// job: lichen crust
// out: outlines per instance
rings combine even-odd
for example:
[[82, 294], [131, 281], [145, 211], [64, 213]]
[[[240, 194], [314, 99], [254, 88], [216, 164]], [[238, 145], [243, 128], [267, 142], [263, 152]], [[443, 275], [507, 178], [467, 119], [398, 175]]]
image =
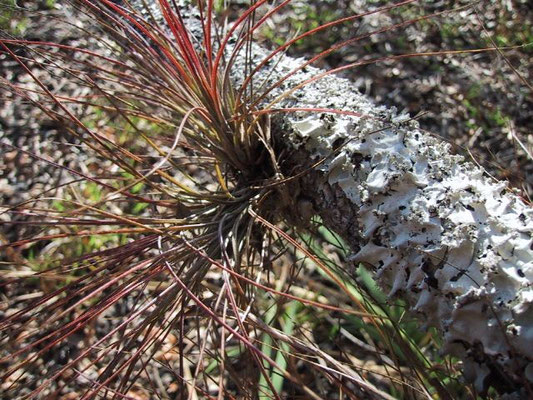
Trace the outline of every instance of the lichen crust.
[[[399, 296], [407, 300], [428, 325], [437, 327], [444, 334], [444, 352], [461, 357], [465, 362], [465, 375], [471, 377], [481, 391], [486, 385], [486, 379], [495, 367], [514, 377], [532, 368], [533, 356], [533, 209], [504, 183], [495, 181], [460, 156], [451, 154], [450, 145], [420, 129], [419, 124], [406, 114], [374, 105], [371, 101], [354, 90], [352, 82], [333, 76], [326, 76], [283, 99], [282, 106], [319, 109], [328, 108], [349, 111], [352, 115], [314, 112], [291, 114], [286, 119], [289, 140], [293, 146], [307, 151], [314, 160], [328, 157], [319, 167], [330, 186], [339, 186], [348, 199], [358, 207], [357, 221], [360, 249], [351, 257], [351, 261], [374, 266], [379, 281], [390, 297]], [[285, 81], [287, 88], [321, 74], [322, 70], [306, 67], [305, 72], [298, 72]], [[269, 78], [275, 80], [285, 72], [293, 70], [302, 60], [285, 59], [277, 65], [279, 75]], [[531, 381], [531, 374], [524, 374]]]

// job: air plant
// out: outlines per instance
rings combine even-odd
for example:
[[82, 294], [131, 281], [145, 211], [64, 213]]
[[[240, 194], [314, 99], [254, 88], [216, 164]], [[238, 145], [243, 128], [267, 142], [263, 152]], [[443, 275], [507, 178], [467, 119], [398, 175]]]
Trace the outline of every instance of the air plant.
[[[302, 169], [293, 166], [291, 150], [283, 147], [271, 121], [277, 114], [276, 103], [298, 88], [290, 88], [273, 99], [268, 94], [279, 89], [290, 75], [270, 85], [264, 75], [290, 45], [317, 32], [371, 13], [386, 13], [415, 1], [409, 0], [331, 22], [301, 34], [257, 62], [251, 59], [254, 33], [289, 1], [270, 7], [266, 0], [255, 1], [229, 23], [219, 23], [214, 0], [198, 1], [194, 9], [170, 0], [144, 1], [72, 0], [64, 4], [76, 18], [92, 22], [91, 27], [70, 27], [94, 38], [95, 43], [87, 49], [70, 44], [19, 39], [5, 35], [0, 42], [2, 57], [14, 60], [37, 86], [29, 89], [4, 80], [7, 91], [23, 98], [70, 134], [72, 145], [81, 146], [110, 170], [103, 171], [97, 166], [80, 171], [31, 153], [27, 156], [65, 172], [72, 179], [60, 184], [61, 197], [49, 192], [4, 209], [9, 218], [4, 224], [28, 227], [29, 234], [4, 245], [10, 266], [2, 271], [5, 315], [0, 321], [0, 356], [2, 389], [7, 395], [25, 398], [56, 398], [74, 390], [82, 398], [150, 398], [228, 398], [322, 398], [319, 387], [334, 388], [340, 398], [391, 398], [395, 395], [451, 398], [462, 390], [456, 383], [458, 372], [449, 359], [433, 364], [418, 344], [425, 343], [432, 352], [438, 345], [431, 336], [407, 337], [403, 304], [389, 308], [362, 266], [357, 272], [344, 270], [331, 257], [346, 256], [341, 239], [329, 232], [297, 196], [298, 182], [324, 160]], [[366, 353], [361, 359], [340, 349], [325, 349], [313, 342], [311, 328], [318, 315], [344, 322], [359, 327], [366, 343], [347, 332], [347, 336]], [[27, 261], [19, 252], [56, 243], [76, 243], [94, 237], [111, 238], [106, 246], [55, 260]], [[44, 70], [64, 75], [89, 91], [80, 96], [54, 92], [33, 70], [35, 62]], [[318, 296], [301, 282], [298, 271], [305, 268], [316, 271], [317, 279], [333, 283], [333, 289], [320, 283], [322, 292], [334, 292], [337, 299]], [[371, 32], [347, 40], [296, 67], [300, 69], [342, 47], [379, 32]], [[234, 78], [235, 62], [244, 60], [246, 72], [240, 84]], [[85, 198], [78, 191], [91, 183], [100, 193], [96, 198]], [[346, 113], [342, 110], [293, 108], [284, 112]], [[67, 345], [71, 351], [60, 361], [46, 362]], [[379, 30], [398, 29], [434, 14]], [[162, 381], [157, 370], [164, 370], [174, 386]], [[21, 297], [20, 287], [35, 293]], [[116, 307], [127, 307], [114, 319]], [[135, 386], [141, 377], [148, 387]], [[309, 320], [303, 327], [294, 323]], [[322, 250], [327, 243], [329, 255]]]

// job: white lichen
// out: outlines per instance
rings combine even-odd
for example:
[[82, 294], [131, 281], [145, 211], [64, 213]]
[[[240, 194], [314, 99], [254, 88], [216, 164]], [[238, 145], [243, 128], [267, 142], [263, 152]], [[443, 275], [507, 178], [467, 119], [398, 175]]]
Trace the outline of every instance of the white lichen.
[[[340, 116], [334, 128], [319, 130], [320, 119], [318, 115], [290, 119], [296, 143], [301, 143], [315, 157], [325, 157], [334, 150], [333, 142], [339, 138], [350, 141], [338, 155], [321, 166], [331, 185], [338, 184], [349, 199], [360, 208], [356, 222], [363, 247], [351, 260], [373, 265], [381, 283], [391, 296], [398, 295], [408, 299], [413, 308], [429, 324], [437, 327], [444, 333], [445, 351], [471, 360], [465, 364], [468, 376], [482, 389], [489, 370], [480, 354], [489, 356], [502, 367], [516, 370], [516, 353], [529, 361], [533, 360], [533, 254], [532, 250], [533, 212], [519, 197], [505, 189], [505, 184], [493, 182], [478, 169], [457, 156], [450, 155], [448, 146], [420, 131], [416, 123], [396, 124], [398, 120], [392, 111], [388, 118], [391, 123], [374, 119], [383, 114], [367, 109], [368, 119]], [[336, 86], [330, 84], [322, 90], [345, 90], [349, 83], [339, 79]], [[304, 140], [311, 137], [304, 126], [313, 126], [312, 140]], [[315, 95], [311, 98], [329, 98], [328, 94]], [[321, 105], [314, 102], [308, 106], [317, 107]], [[352, 159], [363, 160], [355, 165]]]
[[[291, 133], [287, 138], [294, 146], [307, 151], [313, 159], [330, 156], [320, 167], [330, 186], [338, 185], [348, 199], [358, 207], [357, 221], [360, 249], [350, 260], [373, 265], [379, 281], [391, 296], [400, 296], [406, 299], [427, 324], [438, 327], [444, 336], [445, 345], [443, 351], [461, 357], [465, 362], [465, 374], [482, 390], [487, 387], [486, 379], [495, 362], [508, 376], [515, 377], [526, 369], [526, 377], [531, 380], [533, 353], [533, 210], [503, 183], [491, 180], [477, 167], [450, 153], [450, 146], [423, 132], [409, 116], [377, 106], [353, 89], [351, 82], [337, 77], [328, 76], [303, 88], [275, 106], [321, 108], [333, 108], [358, 113], [362, 116], [351, 116], [313, 112], [288, 115], [285, 122]], [[303, 62], [287, 58], [280, 62], [269, 80], [274, 81]], [[285, 87], [289, 88], [323, 71], [307, 67], [305, 72], [299, 72], [287, 80]], [[339, 143], [345, 143], [341, 151], [334, 152]]]
[[[496, 362], [498, 369], [511, 379], [521, 374], [533, 383], [533, 210], [501, 183], [492, 181], [479, 169], [450, 153], [450, 146], [423, 132], [409, 116], [376, 105], [356, 91], [350, 81], [332, 76], [326, 76], [284, 97], [273, 106], [278, 108], [291, 107], [328, 108], [359, 113], [355, 116], [312, 112], [284, 114], [283, 123], [289, 133], [283, 138], [288, 145], [307, 151], [311, 159], [329, 158], [319, 167], [331, 187], [340, 187], [344, 194], [358, 209], [353, 225], [358, 227], [357, 238], [360, 249], [350, 260], [373, 265], [379, 281], [391, 296], [403, 296], [428, 325], [436, 326], [443, 333], [445, 344], [443, 351], [454, 354], [464, 360], [465, 374], [482, 390]], [[280, 55], [256, 76], [255, 86], [265, 89], [306, 61]], [[308, 66], [287, 79], [267, 96], [266, 103], [272, 101], [283, 92], [323, 72]], [[232, 78], [237, 84], [243, 80], [244, 63], [251, 61], [240, 54], [232, 69]], [[269, 53], [258, 46], [252, 45], [252, 62], [259, 62]], [[196, 19], [188, 20], [193, 32], [202, 32]], [[341, 151], [335, 151], [339, 143], [345, 143]]]

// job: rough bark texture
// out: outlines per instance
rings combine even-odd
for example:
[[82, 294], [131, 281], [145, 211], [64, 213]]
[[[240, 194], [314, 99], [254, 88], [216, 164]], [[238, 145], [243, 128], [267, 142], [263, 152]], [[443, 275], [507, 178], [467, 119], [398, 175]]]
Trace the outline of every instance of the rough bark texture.
[[[327, 76], [295, 91], [276, 104], [275, 108], [305, 107], [338, 109], [360, 114], [352, 116], [314, 112], [284, 113], [274, 120], [282, 142], [308, 160], [328, 159], [302, 181], [303, 194], [331, 228], [343, 235], [353, 248], [352, 262], [363, 262], [374, 266], [377, 279], [390, 296], [402, 296], [428, 326], [435, 326], [443, 333], [445, 345], [443, 351], [460, 357], [464, 362], [465, 375], [481, 390], [492, 384], [502, 392], [516, 390], [520, 382], [533, 382], [533, 239], [533, 210], [501, 182], [492, 181], [477, 167], [450, 153], [450, 146], [432, 137], [406, 115], [398, 115], [396, 111], [377, 106], [353, 89], [351, 82], [332, 76]], [[255, 80], [256, 87], [268, 87], [305, 61], [282, 57], [272, 62]], [[306, 67], [289, 78], [268, 96], [268, 100], [321, 73], [318, 69]], [[233, 70], [235, 82], [242, 81], [244, 56], [237, 58]], [[254, 45], [253, 62], [260, 62], [268, 52]], [[198, 32], [198, 17], [189, 11], [192, 32]]]
[[[374, 266], [378, 280], [390, 295], [404, 297], [428, 325], [438, 327], [445, 339], [444, 351], [461, 357], [465, 362], [465, 374], [482, 390], [489, 384], [497, 384], [502, 390], [525, 377], [533, 382], [533, 303], [532, 210], [503, 183], [490, 180], [480, 169], [451, 154], [449, 146], [425, 133], [409, 117], [375, 105], [352, 89], [349, 81], [329, 76], [296, 92], [277, 107], [326, 107], [361, 113], [360, 117], [315, 113], [289, 114], [285, 119], [286, 145], [307, 151], [311, 160], [333, 155], [319, 167], [324, 179], [306, 185], [319, 213], [328, 216], [325, 220], [354, 246], [353, 262], [364, 262]], [[277, 66], [272, 82], [303, 61], [286, 59]], [[311, 68], [288, 79], [288, 88], [322, 72]], [[347, 218], [352, 218], [354, 208], [358, 210], [351, 222], [356, 231], [351, 231]], [[336, 148], [344, 143], [343, 149], [332, 155]]]

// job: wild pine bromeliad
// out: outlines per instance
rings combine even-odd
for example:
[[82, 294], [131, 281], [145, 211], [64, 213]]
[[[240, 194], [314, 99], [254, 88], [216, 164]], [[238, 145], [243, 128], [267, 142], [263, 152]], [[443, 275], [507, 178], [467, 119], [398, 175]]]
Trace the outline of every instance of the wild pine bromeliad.
[[[7, 270], [2, 288], [8, 294], [29, 281], [58, 279], [60, 283], [14, 306], [0, 322], [4, 393], [37, 398], [77, 390], [81, 398], [119, 398], [132, 393], [137, 378], [150, 382], [149, 396], [164, 396], [165, 388], [149, 371], [154, 360], [171, 369], [179, 398], [282, 397], [281, 377], [305, 397], [322, 398], [298, 371], [303, 364], [347, 397], [391, 398], [379, 384], [312, 343], [289, 333], [290, 318], [277, 328], [264, 312], [259, 292], [332, 313], [356, 314], [379, 332], [392, 322], [372, 311], [350, 288], [357, 284], [354, 271], [362, 263], [373, 272], [390, 298], [403, 298], [414, 313], [443, 335], [443, 351], [462, 360], [465, 377], [483, 394], [489, 387], [514, 396], [530, 396], [533, 370], [532, 210], [523, 200], [458, 156], [450, 155], [449, 147], [421, 130], [412, 118], [376, 105], [356, 92], [348, 81], [310, 65], [336, 48], [329, 49], [308, 61], [291, 59], [283, 53], [291, 44], [320, 30], [373, 13], [385, 13], [415, 2], [410, 0], [372, 9], [306, 32], [271, 52], [254, 44], [251, 36], [289, 1], [265, 8], [267, 1], [256, 1], [225, 27], [215, 26], [215, 5], [211, 0], [192, 5], [170, 0], [145, 1], [75, 0], [63, 4], [75, 18], [92, 18], [97, 46], [86, 48], [60, 43], [1, 38], [2, 56], [13, 61], [37, 83], [30, 91], [6, 81], [9, 91], [24, 98], [71, 135], [73, 142], [114, 165], [112, 179], [28, 155], [67, 172], [77, 182], [95, 183], [105, 194], [96, 200], [84, 199], [66, 190], [60, 200], [48, 194], [4, 209], [8, 223], [44, 226], [34, 237], [20, 238], [2, 247], [7, 250], [67, 238], [124, 235], [126, 243], [57, 262], [20, 279], [24, 259]], [[313, 261], [351, 302], [353, 309], [299, 296], [268, 283], [267, 272], [287, 252]], [[318, 222], [341, 236], [350, 248], [343, 270], [334, 268], [306, 245], [305, 235], [315, 234]], [[436, 378], [405, 340], [401, 351], [411, 355], [419, 382], [412, 397], [453, 397], [444, 381]], [[91, 92], [74, 97], [51, 90], [29, 65], [28, 58], [48, 70], [66, 74]], [[64, 363], [44, 368], [41, 359], [77, 336], [84, 335], [83, 344]], [[132, 299], [130, 311], [101, 334], [86, 335], [122, 299]], [[74, 111], [76, 104], [112, 116], [117, 135], [111, 135]], [[172, 364], [159, 352], [170, 336], [176, 339], [176, 361]], [[204, 282], [213, 270], [221, 276], [218, 289]], [[248, 360], [246, 375], [234, 360]], [[129, 209], [123, 204], [143, 204], [144, 211]], [[402, 382], [401, 365], [390, 364], [401, 372], [390, 378]], [[361, 61], [338, 69], [351, 68], [369, 61]], [[359, 36], [338, 45], [357, 43]], [[136, 140], [119, 138], [121, 131]]]

